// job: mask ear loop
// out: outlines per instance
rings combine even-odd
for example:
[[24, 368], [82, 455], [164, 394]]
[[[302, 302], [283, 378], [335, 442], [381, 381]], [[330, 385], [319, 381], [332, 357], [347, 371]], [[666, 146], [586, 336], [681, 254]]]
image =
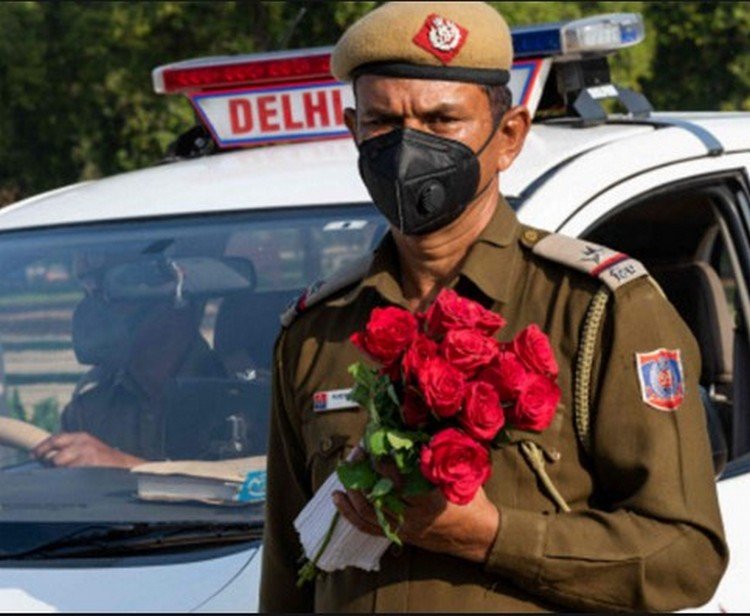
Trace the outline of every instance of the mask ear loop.
[[[474, 155], [478, 159], [479, 157], [489, 144], [494, 137], [499, 127], [502, 122], [502, 117], [499, 121], [493, 122], [493, 127], [488, 137], [483, 144], [479, 149]], [[491, 176], [484, 186], [472, 197], [472, 202], [479, 198], [484, 192], [488, 189], [492, 182], [493, 176]]]

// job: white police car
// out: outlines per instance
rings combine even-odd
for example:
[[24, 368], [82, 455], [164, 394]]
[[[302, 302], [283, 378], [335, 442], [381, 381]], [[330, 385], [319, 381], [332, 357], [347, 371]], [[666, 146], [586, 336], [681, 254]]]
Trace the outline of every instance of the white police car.
[[[353, 101], [350, 88], [331, 80], [328, 48], [242, 57], [209, 58], [161, 67], [153, 73], [156, 91], [187, 93], [208, 132], [198, 128], [177, 142], [170, 164], [58, 189], [0, 210], [0, 333], [3, 385], [0, 413], [53, 430], [74, 411], [62, 412], [73, 398], [79, 407], [102, 380], [100, 363], [120, 368], [130, 359], [117, 345], [141, 327], [133, 320], [125, 335], [110, 323], [81, 317], [81, 305], [98, 290], [104, 298], [145, 306], [154, 301], [197, 316], [174, 334], [144, 340], [130, 351], [140, 366], [150, 366], [164, 387], [150, 430], [153, 457], [215, 458], [264, 455], [272, 346], [282, 308], [313, 280], [325, 277], [372, 248], [387, 228], [357, 175], [357, 151], [343, 128], [342, 109]], [[750, 379], [750, 292], [750, 114], [728, 113], [653, 114], [646, 100], [609, 82], [605, 54], [643, 39], [640, 17], [620, 14], [514, 30], [515, 62], [511, 84], [515, 100], [534, 110], [567, 109], [567, 114], [535, 123], [521, 156], [501, 179], [502, 190], [525, 223], [613, 246], [638, 258], [651, 269], [696, 335], [703, 353], [702, 381], [718, 476], [718, 487], [731, 555], [730, 568], [706, 611], [750, 609], [743, 576], [750, 564], [750, 535], [743, 526], [750, 462]], [[137, 501], [132, 473], [118, 468], [44, 468], [15, 447], [20, 440], [6, 429], [0, 449], [0, 609], [4, 611], [250, 611], [257, 610], [262, 509]], [[208, 371], [175, 359], [188, 341], [199, 346]], [[630, 113], [607, 117], [597, 100], [617, 96]], [[94, 412], [86, 429], [102, 436], [109, 432]], [[207, 149], [274, 144], [202, 157]], [[112, 404], [128, 409], [112, 388]]]

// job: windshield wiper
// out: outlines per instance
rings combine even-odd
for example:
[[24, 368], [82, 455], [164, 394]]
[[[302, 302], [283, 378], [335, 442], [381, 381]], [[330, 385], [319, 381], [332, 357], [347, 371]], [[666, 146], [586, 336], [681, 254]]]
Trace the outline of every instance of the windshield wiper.
[[258, 540], [262, 538], [262, 522], [248, 523], [142, 523], [111, 525], [95, 525], [84, 527], [70, 534], [25, 551], [1, 555], [0, 560], [67, 558], [81, 558], [104, 555], [113, 556], [142, 552], [149, 553], [156, 551], [175, 551], [203, 545], [214, 546]]

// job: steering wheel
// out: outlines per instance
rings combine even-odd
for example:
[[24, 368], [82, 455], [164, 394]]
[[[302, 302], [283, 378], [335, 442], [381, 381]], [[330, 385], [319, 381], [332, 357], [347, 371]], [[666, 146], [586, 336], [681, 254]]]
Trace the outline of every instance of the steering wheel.
[[32, 424], [19, 420], [7, 417], [0, 417], [0, 445], [8, 446], [16, 449], [28, 451], [32, 449], [42, 441], [50, 436], [50, 433]]

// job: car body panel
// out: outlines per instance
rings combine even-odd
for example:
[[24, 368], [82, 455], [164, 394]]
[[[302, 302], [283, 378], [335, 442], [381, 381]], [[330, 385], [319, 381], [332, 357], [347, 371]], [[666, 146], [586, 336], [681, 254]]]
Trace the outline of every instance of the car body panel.
[[[235, 152], [163, 165], [64, 188], [28, 199], [0, 211], [0, 231], [103, 221], [326, 204], [363, 203], [371, 201], [357, 173], [357, 150], [350, 138], [324, 142], [282, 145]], [[671, 115], [696, 122], [719, 139], [728, 154], [709, 158], [705, 145], [685, 128], [659, 128], [638, 124], [614, 124], [582, 129], [567, 124], [534, 126], [524, 149], [511, 170], [501, 176], [501, 188], [505, 195], [521, 198], [520, 217], [526, 223], [577, 236], [625, 201], [662, 185], [699, 175], [736, 170], [747, 173], [750, 147], [750, 114], [710, 114], [654, 114], [657, 119]], [[0, 608], [11, 611], [256, 611], [261, 557], [254, 548], [219, 558], [172, 564], [134, 565], [114, 562], [105, 566], [55, 567], [50, 565], [0, 568]], [[705, 611], [750, 609], [744, 581], [750, 568], [750, 536], [743, 527], [750, 473], [717, 484], [732, 556], [730, 569]]]
[[179, 562], [165, 562], [163, 558], [138, 557], [137, 563], [128, 557], [102, 560], [95, 565], [68, 563], [64, 567], [38, 563], [33, 567], [0, 567], [0, 611], [71, 612], [182, 612], [193, 611], [213, 600], [221, 593], [228, 593], [233, 584], [238, 583], [244, 586], [245, 596], [234, 607], [243, 611], [257, 611], [257, 584], [245, 585], [243, 581], [259, 567], [258, 548], [256, 544], [249, 548], [229, 555], [199, 559], [193, 558]]

